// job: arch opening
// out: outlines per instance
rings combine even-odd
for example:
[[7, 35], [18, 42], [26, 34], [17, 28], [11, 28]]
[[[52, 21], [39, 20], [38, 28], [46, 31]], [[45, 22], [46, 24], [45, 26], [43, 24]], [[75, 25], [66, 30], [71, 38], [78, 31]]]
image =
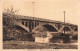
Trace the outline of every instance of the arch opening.
[[53, 32], [57, 32], [56, 28], [54, 26], [46, 24], [47, 25], [43, 25], [36, 29], [36, 31], [40, 31], [41, 32], [46, 31]]
[[74, 31], [78, 31], [77, 27], [76, 29], [75, 27]]
[[28, 32], [28, 31], [23, 28], [19, 26], [16, 26], [16, 28], [23, 31]]
[[64, 27], [63, 31], [64, 30], [66, 31], [70, 31], [72, 30], [68, 27]]

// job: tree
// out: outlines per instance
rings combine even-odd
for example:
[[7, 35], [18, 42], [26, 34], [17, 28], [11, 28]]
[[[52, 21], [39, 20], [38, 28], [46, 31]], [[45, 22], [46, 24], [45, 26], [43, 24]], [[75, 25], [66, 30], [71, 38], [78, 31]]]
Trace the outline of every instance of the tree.
[[16, 23], [18, 19], [19, 20], [17, 15], [19, 10], [14, 10], [13, 6], [11, 6], [9, 10], [9, 8], [5, 9], [4, 8], [3, 15], [3, 25], [11, 26], [15, 25], [15, 21]]
[[11, 6], [9, 10], [9, 8], [5, 9], [4, 8], [3, 15], [3, 40], [6, 40], [13, 39], [12, 35], [13, 36], [15, 34], [17, 34], [15, 26], [16, 26], [15, 22], [16, 24], [17, 20], [19, 20], [18, 17], [20, 16], [17, 16], [19, 10], [14, 10], [13, 6]]
[[3, 13], [5, 13], [9, 14], [14, 15], [18, 14], [19, 10], [14, 10], [13, 6], [11, 4], [11, 7], [6, 9], [4, 9]]

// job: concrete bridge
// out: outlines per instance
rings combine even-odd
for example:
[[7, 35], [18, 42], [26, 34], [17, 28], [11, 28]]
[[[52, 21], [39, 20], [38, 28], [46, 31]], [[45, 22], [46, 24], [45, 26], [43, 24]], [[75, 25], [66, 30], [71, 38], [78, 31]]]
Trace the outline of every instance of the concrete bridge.
[[[65, 32], [69, 32], [70, 33], [70, 32], [78, 32], [77, 28], [78, 29], [78, 26], [77, 25], [71, 24], [70, 23], [65, 23], [65, 26], [64, 26], [64, 22], [60, 22], [60, 21], [54, 21], [54, 20], [42, 19], [42, 18], [35, 18], [35, 17], [21, 16], [19, 17], [21, 20], [17, 22], [17, 25], [25, 29], [27, 32], [34, 32], [38, 30], [40, 31], [45, 31], [46, 30], [46, 31], [49, 31], [49, 32], [63, 32], [65, 28]], [[41, 30], [41, 29], [43, 29]], [[40, 30], [39, 29], [40, 29]], [[45, 29], [45, 30], [44, 30]]]
[[[13, 21], [12, 23], [14, 24], [15, 22], [17, 28], [21, 28], [23, 32], [23, 30], [26, 30], [27, 32], [29, 32], [29, 33], [26, 34], [29, 34], [30, 32], [34, 32], [34, 34], [31, 35], [32, 36], [35, 37], [35, 42], [49, 42], [49, 41], [55, 41], [55, 37], [58, 37], [60, 39], [60, 42], [62, 40], [63, 42], [65, 39], [66, 41], [73, 38], [73, 39], [78, 39], [78, 36], [77, 35], [78, 35], [78, 26], [77, 25], [71, 24], [70, 23], [66, 23], [64, 24], [64, 22], [60, 22], [60, 21], [48, 20], [48, 19], [36, 18], [36, 17], [30, 17], [31, 16], [11, 15], [9, 14], [10, 15], [6, 14], [2, 16], [11, 17], [13, 20], [12, 21]], [[57, 40], [59, 41], [58, 39], [56, 39]], [[14, 17], [16, 17], [14, 18]], [[15, 19], [16, 18], [16, 20]], [[73, 37], [71, 38], [71, 37]], [[14, 19], [13, 18], [14, 18]], [[14, 21], [13, 20], [14, 20]], [[34, 35], [34, 36], [33, 36]], [[44, 37], [45, 37], [45, 38]], [[46, 41], [47, 40], [47, 41]]]

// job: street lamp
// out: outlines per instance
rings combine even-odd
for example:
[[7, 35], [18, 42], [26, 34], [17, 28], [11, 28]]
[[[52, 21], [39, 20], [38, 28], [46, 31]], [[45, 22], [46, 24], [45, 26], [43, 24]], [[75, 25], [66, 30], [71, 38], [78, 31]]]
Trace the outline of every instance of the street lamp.
[[65, 33], [65, 11], [63, 11], [64, 15], [64, 35]]
[[33, 6], [33, 16], [34, 18], [35, 9], [34, 5], [35, 7], [35, 2], [32, 2]]

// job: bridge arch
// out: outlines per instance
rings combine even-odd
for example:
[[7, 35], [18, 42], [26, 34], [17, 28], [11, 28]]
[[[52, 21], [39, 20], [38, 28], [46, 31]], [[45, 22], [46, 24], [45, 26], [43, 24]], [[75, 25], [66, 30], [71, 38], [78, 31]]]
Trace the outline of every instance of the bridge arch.
[[39, 25], [32, 30], [32, 32], [34, 32], [38, 30], [41, 31], [47, 31], [54, 32], [58, 32], [58, 29], [52, 24], [43, 24]]
[[17, 27], [22, 28], [28, 32], [30, 31], [29, 28], [22, 24], [18, 22], [16, 23]]
[[78, 28], [76, 27], [72, 30], [77, 31], [78, 31]]
[[65, 26], [64, 28], [64, 24], [60, 29], [59, 32], [63, 32], [65, 28], [65, 31], [72, 31], [71, 27], [69, 26]]

